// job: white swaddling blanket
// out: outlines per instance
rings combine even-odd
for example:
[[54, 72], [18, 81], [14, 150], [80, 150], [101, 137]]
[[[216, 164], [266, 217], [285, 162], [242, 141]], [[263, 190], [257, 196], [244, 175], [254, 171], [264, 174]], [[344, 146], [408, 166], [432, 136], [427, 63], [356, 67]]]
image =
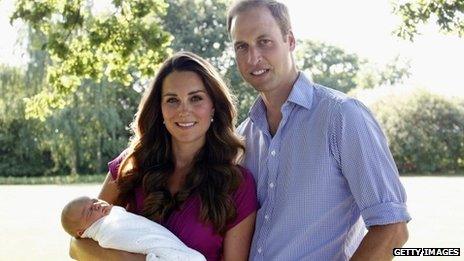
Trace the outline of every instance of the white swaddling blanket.
[[97, 241], [101, 247], [121, 250], [136, 253], [147, 254], [147, 261], [157, 260], [176, 261], [205, 261], [204, 256], [195, 250], [189, 248], [179, 239], [174, 234], [164, 227], [142, 216], [127, 212], [124, 208], [117, 206], [113, 206], [109, 214], [93, 223], [90, 227], [86, 229], [82, 236], [84, 238], [91, 238]]

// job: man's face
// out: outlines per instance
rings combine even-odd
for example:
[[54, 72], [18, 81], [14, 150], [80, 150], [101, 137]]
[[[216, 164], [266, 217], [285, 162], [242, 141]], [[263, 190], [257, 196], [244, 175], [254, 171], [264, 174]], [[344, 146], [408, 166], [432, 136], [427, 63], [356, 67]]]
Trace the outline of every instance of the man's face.
[[294, 65], [291, 54], [295, 47], [295, 40], [291, 32], [283, 36], [277, 22], [267, 8], [263, 7], [257, 7], [242, 12], [235, 16], [231, 24], [231, 35], [234, 45], [235, 55], [239, 70], [243, 78], [259, 92], [272, 92], [291, 82], [292, 72]]

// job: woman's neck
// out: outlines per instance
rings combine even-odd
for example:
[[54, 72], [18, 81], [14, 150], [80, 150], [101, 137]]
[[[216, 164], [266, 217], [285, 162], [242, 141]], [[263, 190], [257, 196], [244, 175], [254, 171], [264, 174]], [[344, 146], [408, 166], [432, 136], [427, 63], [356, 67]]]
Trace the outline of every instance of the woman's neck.
[[201, 148], [201, 146], [195, 146], [192, 144], [177, 144], [173, 143], [172, 145], [173, 157], [173, 161], [175, 168], [175, 170], [181, 170], [190, 169], [193, 163], [193, 160], [197, 153]]

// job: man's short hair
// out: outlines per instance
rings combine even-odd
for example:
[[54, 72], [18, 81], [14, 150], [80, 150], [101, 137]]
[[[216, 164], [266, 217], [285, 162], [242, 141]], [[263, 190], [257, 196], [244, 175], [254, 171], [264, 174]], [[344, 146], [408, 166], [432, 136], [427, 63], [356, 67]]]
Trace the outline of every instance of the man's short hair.
[[284, 36], [291, 31], [291, 24], [288, 9], [284, 4], [274, 0], [239, 0], [235, 1], [229, 9], [227, 17], [227, 27], [229, 34], [231, 30], [231, 24], [234, 17], [243, 12], [253, 8], [262, 7], [266, 7], [271, 13], [274, 18], [278, 24], [282, 34]]

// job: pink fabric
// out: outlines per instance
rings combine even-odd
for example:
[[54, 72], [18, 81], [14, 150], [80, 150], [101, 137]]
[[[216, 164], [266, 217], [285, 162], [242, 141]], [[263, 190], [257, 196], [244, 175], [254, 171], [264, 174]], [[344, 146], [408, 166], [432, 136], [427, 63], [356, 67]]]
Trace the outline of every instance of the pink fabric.
[[[208, 224], [203, 224], [199, 219], [200, 203], [200, 199], [198, 195], [192, 195], [184, 202], [180, 210], [173, 212], [170, 216], [167, 221], [162, 224], [177, 236], [183, 242], [189, 247], [198, 251], [204, 255], [208, 261], [221, 260], [222, 254], [222, 244], [224, 238], [214, 232], [212, 225]], [[258, 209], [255, 183], [251, 173], [246, 168], [241, 168], [244, 179], [240, 186], [233, 194], [237, 210], [237, 218], [228, 225], [228, 229], [233, 227], [247, 217], [254, 211]], [[135, 195], [133, 207], [129, 207], [129, 211], [140, 215], [143, 207], [144, 194], [140, 186], [135, 189]], [[125, 154], [124, 152], [116, 158], [108, 163], [110, 173], [114, 179], [116, 179], [119, 166]]]

